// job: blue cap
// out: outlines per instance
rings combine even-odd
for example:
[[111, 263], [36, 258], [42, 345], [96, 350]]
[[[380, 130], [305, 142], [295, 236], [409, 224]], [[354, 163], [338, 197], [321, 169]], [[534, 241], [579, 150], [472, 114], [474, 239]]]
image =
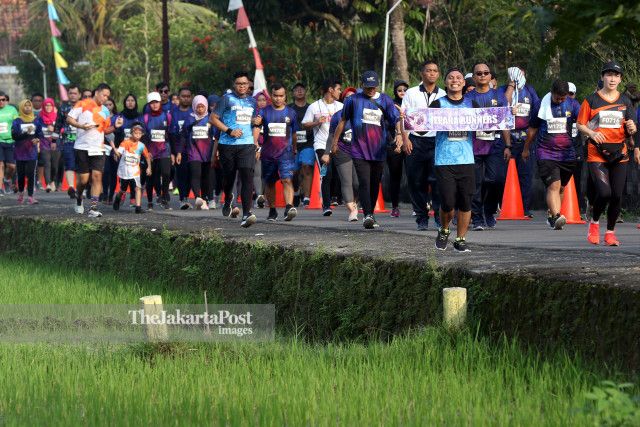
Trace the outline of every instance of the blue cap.
[[379, 79], [377, 74], [375, 71], [369, 70], [371, 71], [365, 71], [362, 75], [361, 81], [364, 88], [369, 88], [378, 87], [379, 85]]

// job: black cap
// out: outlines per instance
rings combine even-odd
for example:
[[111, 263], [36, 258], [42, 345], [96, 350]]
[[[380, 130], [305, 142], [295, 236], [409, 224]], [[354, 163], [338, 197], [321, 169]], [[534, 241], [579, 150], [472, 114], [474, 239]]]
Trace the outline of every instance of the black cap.
[[306, 87], [302, 82], [298, 82], [294, 84], [291, 89], [292, 91], [296, 89], [298, 87], [303, 87], [301, 88], [306, 89]]
[[365, 71], [362, 75], [361, 79], [362, 85], [365, 88], [369, 88], [378, 87], [379, 85], [379, 80], [378, 76], [376, 72], [371, 70], [369, 71]]
[[400, 86], [404, 86], [408, 88], [409, 86], [409, 84], [405, 81], [401, 79], [399, 79], [394, 81], [394, 90], [398, 88]]
[[602, 66], [601, 74], [603, 74], [608, 71], [611, 71], [623, 74], [623, 71], [621, 66], [615, 61], [612, 61], [605, 63], [603, 67]]

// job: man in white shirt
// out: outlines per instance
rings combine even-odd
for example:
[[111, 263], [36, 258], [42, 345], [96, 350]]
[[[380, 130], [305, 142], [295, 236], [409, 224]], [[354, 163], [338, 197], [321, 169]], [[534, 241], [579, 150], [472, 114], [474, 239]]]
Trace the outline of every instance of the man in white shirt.
[[[95, 88], [92, 98], [83, 99], [76, 104], [68, 114], [66, 120], [68, 124], [77, 128], [77, 136], [74, 146], [77, 177], [76, 201], [75, 212], [82, 215], [84, 211], [82, 200], [84, 190], [91, 179], [91, 205], [88, 216], [95, 218], [102, 216], [97, 208], [99, 196], [102, 191], [102, 175], [104, 167], [104, 135], [113, 132], [114, 128], [111, 123], [109, 111], [104, 105], [110, 96], [111, 88], [105, 83], [101, 83]], [[123, 121], [120, 116], [115, 124], [116, 128], [122, 126]]]
[[[430, 199], [436, 214], [434, 219], [438, 227], [440, 226], [437, 213], [440, 205], [436, 185], [434, 161], [435, 157], [435, 140], [436, 132], [415, 132], [411, 131], [405, 139], [403, 147], [405, 154], [405, 166], [409, 191], [416, 216], [417, 229], [425, 232], [428, 228], [429, 213], [428, 208]], [[435, 100], [447, 95], [444, 90], [435, 86], [439, 76], [439, 68], [435, 61], [427, 60], [422, 64], [420, 73], [422, 81], [418, 86], [412, 87], [407, 90], [403, 99], [401, 108], [403, 112], [408, 108], [428, 108]], [[429, 193], [429, 187], [431, 191], [431, 197]]]
[[[326, 79], [322, 84], [323, 97], [313, 103], [308, 107], [302, 122], [303, 127], [307, 130], [313, 129], [314, 137], [314, 148], [318, 159], [321, 159], [324, 153], [329, 135], [329, 130], [331, 118], [334, 114], [342, 110], [343, 104], [338, 101], [342, 89], [342, 85], [340, 81], [333, 79]], [[332, 212], [330, 207], [331, 203], [331, 197], [330, 192], [332, 175], [332, 166], [329, 161], [326, 165], [326, 174], [322, 180], [322, 204], [324, 216], [330, 216]]]

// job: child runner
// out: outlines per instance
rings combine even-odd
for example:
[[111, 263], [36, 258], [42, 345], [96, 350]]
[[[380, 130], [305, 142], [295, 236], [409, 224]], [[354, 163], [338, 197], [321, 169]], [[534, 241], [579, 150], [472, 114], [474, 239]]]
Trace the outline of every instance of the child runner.
[[142, 189], [140, 177], [140, 168], [141, 158], [144, 156], [147, 166], [146, 172], [147, 176], [151, 176], [151, 165], [152, 163], [150, 154], [141, 140], [144, 134], [144, 126], [140, 123], [134, 123], [131, 128], [130, 137], [121, 142], [117, 150], [115, 155], [119, 160], [117, 174], [120, 179], [120, 191], [117, 193], [113, 203], [114, 210], [118, 210], [121, 202], [128, 188], [135, 189], [135, 213], [142, 213], [141, 205]]

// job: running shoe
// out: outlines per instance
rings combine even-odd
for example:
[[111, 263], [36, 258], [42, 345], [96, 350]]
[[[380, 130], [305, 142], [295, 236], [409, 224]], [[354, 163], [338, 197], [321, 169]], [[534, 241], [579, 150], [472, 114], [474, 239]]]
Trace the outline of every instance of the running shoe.
[[332, 210], [329, 208], [325, 208], [323, 211], [323, 216], [327, 217], [332, 215]]
[[236, 206], [234, 206], [231, 210], [230, 218], [237, 218], [240, 214], [240, 209]]
[[303, 207], [307, 208], [309, 206], [310, 202], [310, 198], [306, 197], [303, 200]]
[[532, 219], [534, 216], [532, 212], [528, 211], [527, 210], [524, 214], [525, 217]]
[[253, 213], [249, 213], [249, 215], [242, 216], [241, 227], [246, 228], [247, 228], [256, 223], [257, 219], [255, 215]]
[[599, 223], [595, 223], [591, 222], [589, 224], [587, 240], [591, 243], [597, 245], [600, 243], [599, 232]]
[[256, 200], [256, 204], [258, 208], [263, 209], [265, 205], [265, 199], [264, 195], [260, 194], [261, 195], [258, 195]]
[[617, 223], [624, 223], [624, 220], [621, 214], [620, 214], [617, 219], [616, 222]]
[[548, 216], [546, 221], [548, 226], [553, 229], [555, 225], [556, 217], [552, 216]]
[[84, 214], [84, 208], [82, 204], [78, 205], [76, 205], [78, 204], [74, 205], [74, 209], [75, 213], [80, 214]]
[[135, 209], [135, 213], [138, 214], [142, 214], [144, 212], [141, 207], [142, 206], [136, 206]]
[[484, 224], [480, 221], [476, 221], [472, 223], [472, 229], [475, 231], [483, 231], [484, 229]]
[[231, 213], [231, 207], [230, 202], [226, 202], [223, 204], [222, 211], [222, 215], [225, 217], [229, 217]]
[[357, 222], [358, 220], [358, 213], [359, 212], [355, 211], [351, 213], [350, 213], [348, 217], [348, 222]]
[[18, 195], [17, 202], [19, 204], [23, 204], [24, 202], [24, 195], [25, 194], [21, 193]]
[[367, 229], [373, 229], [374, 227], [375, 221], [372, 215], [368, 215], [366, 216], [365, 217], [363, 223], [364, 228]]
[[162, 201], [161, 206], [164, 210], [172, 210], [172, 209], [169, 205], [167, 201]]
[[102, 216], [102, 213], [96, 209], [92, 209], [94, 208], [90, 209], [89, 208], [88, 217], [91, 218], [98, 218]]
[[71, 187], [69, 187], [67, 191], [67, 193], [71, 200], [72, 199], [76, 199], [76, 192], [75, 188]]
[[6, 193], [4, 189], [2, 188], [0, 188], [0, 197], [6, 196], [5, 195]]
[[418, 221], [417, 222], [417, 230], [420, 231], [427, 231], [428, 229], [428, 225], [429, 219], [427, 218], [425, 218]]
[[618, 246], [621, 244], [620, 243], [616, 237], [614, 231], [610, 230], [605, 231], [604, 240], [605, 245], [610, 246]]
[[454, 242], [454, 249], [458, 252], [470, 252], [470, 250], [467, 245], [466, 240], [463, 238], [457, 238]]
[[290, 221], [296, 217], [297, 215], [297, 211], [295, 207], [292, 207], [285, 211], [285, 221]]
[[52, 191], [51, 184], [50, 182], [48, 185], [47, 184], [45, 188], [44, 188], [46, 193], [50, 193]]
[[187, 210], [191, 208], [191, 205], [186, 201], [182, 201], [180, 206], [180, 210]]
[[148, 209], [148, 211], [152, 211], [154, 210], [154, 206], [153, 203], [148, 203], [147, 211]]
[[438, 234], [435, 243], [435, 248], [443, 251], [447, 249], [448, 241], [450, 233], [450, 231], [440, 227], [438, 230]]
[[391, 217], [397, 218], [400, 217], [400, 213], [399, 208], [395, 207], [397, 208], [392, 208], [392, 210], [390, 214], [390, 218]]
[[488, 229], [495, 229], [497, 222], [493, 214], [489, 215], [485, 215], [485, 223]]
[[552, 227], [556, 230], [562, 230], [567, 221], [565, 216], [560, 214], [556, 214], [554, 221], [554, 226]]
[[217, 209], [217, 203], [214, 198], [213, 200], [208, 201], [208, 208], [211, 209]]
[[374, 222], [373, 227], [376, 228], [380, 228], [380, 226], [376, 219], [375, 220], [375, 216], [373, 216], [374, 220]]
[[275, 222], [277, 219], [278, 214], [276, 209], [275, 208], [271, 208], [269, 209], [269, 213], [267, 219], [267, 220], [271, 222]]
[[333, 197], [332, 196], [331, 201], [330, 205], [334, 207], [339, 205], [337, 197]]
[[198, 197], [197, 197], [195, 201], [195, 209], [197, 210], [201, 210], [203, 209], [203, 205], [206, 203], [202, 198]]

